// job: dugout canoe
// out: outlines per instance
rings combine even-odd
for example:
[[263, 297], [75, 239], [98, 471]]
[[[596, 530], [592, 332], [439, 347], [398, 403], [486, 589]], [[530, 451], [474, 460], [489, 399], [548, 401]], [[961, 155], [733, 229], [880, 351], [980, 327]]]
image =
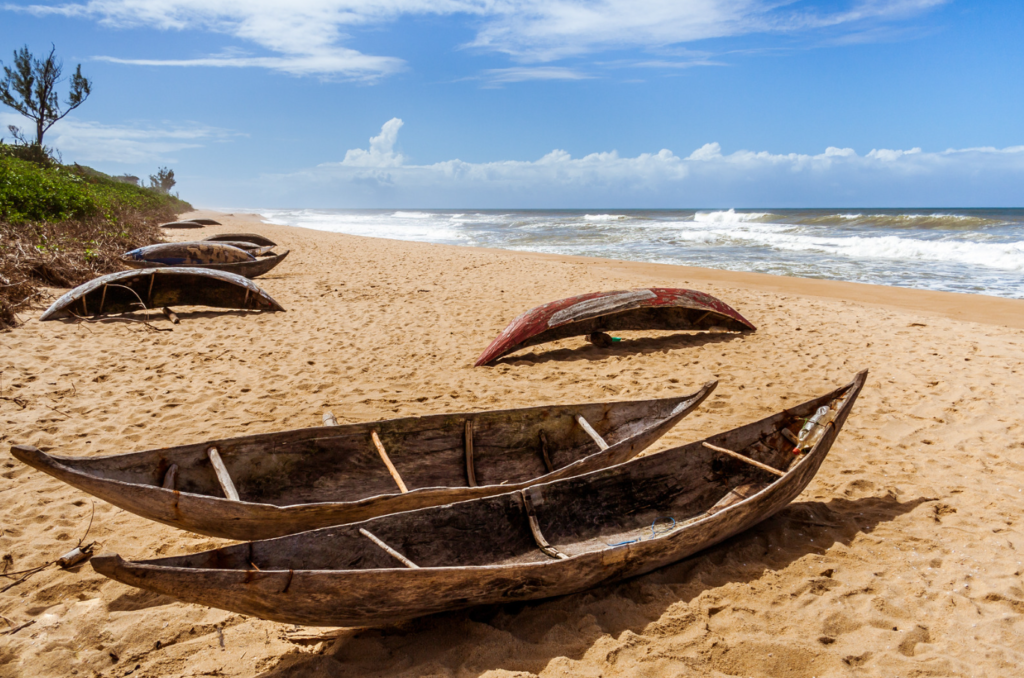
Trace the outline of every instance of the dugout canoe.
[[[436, 415], [270, 433], [120, 455], [80, 458], [53, 456], [27, 446], [12, 446], [12, 454], [21, 461], [126, 510], [168, 525], [212, 536], [236, 539], [258, 539], [358, 521], [381, 515], [494, 495], [620, 463], [646, 449], [703, 401], [718, 384], [711, 381], [694, 394], [668, 398]], [[219, 478], [210, 450], [215, 449], [238, 499], [227, 499], [231, 492]]]
[[187, 221], [179, 221], [163, 223], [159, 225], [160, 228], [175, 229], [184, 229], [203, 228], [204, 225], [198, 221], [189, 220]]
[[199, 218], [195, 219], [190, 219], [189, 221], [200, 224], [204, 226], [211, 225], [222, 225], [217, 221], [212, 219], [204, 218]]
[[146, 269], [123, 271], [102, 276], [77, 287], [57, 299], [39, 318], [44, 321], [56, 319], [62, 316], [87, 316], [120, 313], [171, 306], [206, 306], [220, 308], [278, 311], [284, 310], [273, 298], [245, 277], [228, 272], [189, 267], [162, 267]]
[[[696, 553], [765, 520], [795, 499], [814, 477], [852, 409], [867, 375], [863, 371], [847, 386], [757, 422], [706, 439], [598, 471], [495, 496], [379, 517], [368, 521], [185, 555], [133, 562], [108, 553], [90, 560], [95, 571], [123, 583], [191, 602], [284, 623], [357, 627], [390, 624], [409, 618], [478, 605], [508, 603], [569, 594], [654, 570]], [[793, 432], [823, 403], [839, 408], [834, 424], [806, 454], [796, 458], [781, 430]], [[777, 470], [781, 477], [709, 448], [705, 443], [749, 456]]]
[[124, 264], [137, 268], [160, 266], [202, 266], [212, 264], [223, 264], [249, 262], [255, 261], [255, 257], [245, 250], [223, 242], [171, 242], [150, 245], [134, 249], [123, 254], [120, 258]]
[[235, 240], [248, 242], [262, 246], [276, 246], [276, 243], [265, 237], [254, 233], [229, 233], [225, 234], [213, 235], [204, 240], [214, 242]]
[[634, 330], [700, 330], [717, 326], [734, 331], [753, 331], [756, 327], [727, 304], [712, 296], [698, 291], [678, 288], [648, 288], [591, 293], [554, 301], [532, 309], [515, 318], [487, 348], [476, 361], [475, 366], [482, 366], [519, 349], [574, 336], [599, 335], [609, 331]]
[[250, 242], [236, 241], [216, 241], [218, 242], [241, 249], [256, 257], [272, 254], [273, 246], [261, 246]]
[[[272, 270], [286, 258], [290, 251], [258, 257], [250, 253], [223, 242], [204, 242], [169, 243], [147, 246], [122, 255], [121, 260], [127, 265], [137, 268], [153, 268], [185, 266], [227, 272], [247, 278], [255, 278]], [[226, 261], [232, 257], [235, 261]]]

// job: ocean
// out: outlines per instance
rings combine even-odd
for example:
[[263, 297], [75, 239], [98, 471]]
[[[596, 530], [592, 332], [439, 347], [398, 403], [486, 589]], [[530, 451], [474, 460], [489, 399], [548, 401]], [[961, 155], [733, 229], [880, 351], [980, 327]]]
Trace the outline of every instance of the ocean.
[[923, 209], [901, 210], [863, 208], [830, 210], [424, 210], [251, 209], [268, 222], [372, 237], [694, 266], [1018, 298], [1024, 298], [1024, 209]]

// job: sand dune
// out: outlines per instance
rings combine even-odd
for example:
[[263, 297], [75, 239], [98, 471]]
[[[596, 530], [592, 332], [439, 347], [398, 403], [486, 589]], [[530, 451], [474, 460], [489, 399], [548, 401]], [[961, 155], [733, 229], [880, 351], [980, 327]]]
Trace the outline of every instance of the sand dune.
[[[343, 423], [405, 415], [691, 392], [712, 377], [722, 382], [711, 398], [650, 452], [761, 417], [846, 382], [858, 369], [870, 368], [871, 376], [848, 423], [815, 481], [792, 506], [765, 523], [693, 558], [640, 578], [565, 598], [461, 612], [370, 630], [299, 629], [173, 601], [107, 580], [85, 565], [66, 571], [51, 566], [0, 594], [0, 633], [34, 619], [34, 624], [0, 638], [0, 676], [390, 676], [394, 675], [1013, 676], [1024, 663], [1024, 435], [1020, 413], [1024, 392], [1024, 302], [704, 270], [377, 240], [261, 224], [250, 215], [215, 216], [223, 225], [172, 235], [181, 240], [230, 231], [260, 231], [293, 254], [258, 283], [288, 310], [277, 315], [179, 308], [180, 326], [154, 315], [152, 324], [29, 322], [0, 337], [0, 444], [28, 443], [62, 455], [98, 455], [318, 424], [326, 407]], [[472, 368], [475, 358], [514, 315], [537, 304], [587, 291], [657, 285], [693, 287], [721, 297], [759, 327], [754, 335], [621, 333], [627, 340], [611, 349], [596, 349], [581, 338], [525, 349], [489, 368]], [[89, 522], [93, 499], [5, 456], [0, 462], [0, 552], [11, 572], [55, 559], [76, 544]], [[195, 551], [225, 543], [152, 523], [98, 501], [88, 541], [132, 559]]]

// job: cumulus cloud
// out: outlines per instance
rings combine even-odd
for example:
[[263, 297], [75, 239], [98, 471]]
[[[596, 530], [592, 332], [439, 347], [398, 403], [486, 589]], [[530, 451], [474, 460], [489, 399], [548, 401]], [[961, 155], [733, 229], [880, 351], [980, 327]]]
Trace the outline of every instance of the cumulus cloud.
[[[161, 0], [92, 0], [60, 4], [4, 5], [4, 9], [42, 16], [55, 15], [91, 19], [113, 28], [151, 27], [163, 30], [204, 30], [226, 34], [261, 47], [271, 54], [223, 54], [195, 58], [161, 59], [104, 56], [109, 61], [131, 64], [166, 66], [260, 67], [301, 75], [332, 76], [371, 80], [400, 70], [405, 63], [396, 57], [368, 55], [343, 46], [348, 31], [395, 20], [408, 15], [459, 15], [480, 28], [469, 47], [506, 53], [521, 61], [544, 62], [603, 50], [627, 48], [655, 49], [711, 38], [760, 33], [789, 33], [848, 25], [852, 31], [877, 22], [897, 21], [924, 11], [948, 0], [851, 0], [848, 10], [834, 11], [828, 2], [820, 10], [812, 3], [793, 4], [776, 0], [457, 0]], [[504, 82], [538, 79], [570, 79], [568, 72], [508, 70]], [[658, 60], [642, 62], [645, 67], [685, 67], [713, 62], [694, 60], [679, 62]]]
[[320, 204], [323, 195], [331, 195], [331, 206], [370, 207], [400, 204], [427, 207], [572, 207], [617, 206], [621, 207], [746, 205], [767, 206], [813, 206], [954, 204], [959, 206], [1017, 204], [1024, 200], [1024, 147], [952, 149], [936, 152], [913, 149], [874, 149], [863, 155], [850, 148], [829, 147], [817, 154], [737, 150], [726, 154], [718, 143], [708, 143], [684, 156], [667, 149], [625, 158], [613, 150], [576, 157], [559, 148], [533, 161], [509, 160], [471, 163], [456, 159], [428, 164], [413, 164], [393, 150], [403, 121], [392, 118], [370, 142], [369, 150], [351, 149], [341, 162], [327, 163], [295, 174], [267, 177], [279, 191], [307, 191], [303, 203]]
[[[175, 160], [172, 154], [187, 149], [200, 148], [210, 143], [226, 141], [238, 135], [231, 131], [199, 124], [169, 124], [107, 125], [69, 117], [55, 124], [44, 139], [45, 144], [59, 149], [65, 162], [110, 162], [128, 164], [150, 163]], [[0, 124], [5, 130], [9, 124], [19, 127], [25, 132], [26, 119], [14, 114], [0, 113]]]

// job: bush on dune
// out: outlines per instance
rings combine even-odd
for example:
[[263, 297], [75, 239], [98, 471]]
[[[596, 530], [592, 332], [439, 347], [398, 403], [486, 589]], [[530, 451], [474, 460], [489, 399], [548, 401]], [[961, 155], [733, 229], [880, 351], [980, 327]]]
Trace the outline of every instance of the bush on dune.
[[41, 285], [74, 286], [100, 275], [124, 268], [117, 257], [127, 250], [160, 241], [159, 223], [173, 220], [177, 214], [192, 209], [189, 204], [175, 197], [120, 181], [86, 167], [38, 164], [14, 157], [10, 147], [0, 146], [0, 327], [13, 325], [16, 319], [15, 312], [36, 296]]

